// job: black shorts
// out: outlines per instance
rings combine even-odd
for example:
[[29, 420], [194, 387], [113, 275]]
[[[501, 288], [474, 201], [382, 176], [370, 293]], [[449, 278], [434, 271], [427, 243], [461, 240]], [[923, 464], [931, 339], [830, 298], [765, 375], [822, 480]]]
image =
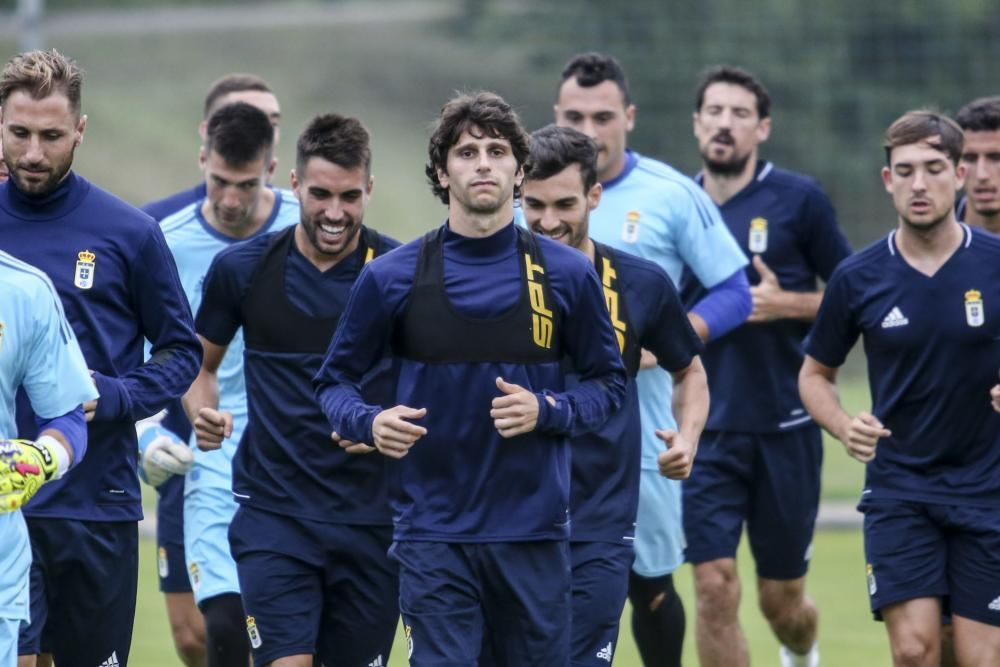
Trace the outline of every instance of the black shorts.
[[28, 518], [27, 522], [32, 548], [30, 624], [22, 625], [18, 649], [20, 655], [52, 654], [58, 667], [93, 667], [104, 663], [127, 666], [135, 613], [138, 570], [138, 522], [103, 522], [62, 519]]

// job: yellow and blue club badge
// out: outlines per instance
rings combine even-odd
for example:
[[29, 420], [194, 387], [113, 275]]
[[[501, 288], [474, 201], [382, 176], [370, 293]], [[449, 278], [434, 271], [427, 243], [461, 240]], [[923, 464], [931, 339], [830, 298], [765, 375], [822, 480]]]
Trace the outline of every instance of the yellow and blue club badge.
[[262, 641], [254, 616], [247, 616], [246, 623], [247, 631], [251, 647], [255, 649], [260, 648], [262, 644]]
[[980, 290], [970, 289], [964, 294], [965, 309], [967, 324], [971, 327], [978, 327], [983, 325], [985, 320], [984, 311], [984, 306]]
[[751, 253], [759, 254], [766, 251], [768, 244], [768, 223], [766, 219], [762, 217], [755, 217], [750, 222], [748, 246]]
[[633, 244], [638, 241], [640, 228], [640, 212], [636, 210], [631, 210], [626, 214], [626, 218], [623, 225], [621, 239], [626, 243]]
[[74, 285], [81, 289], [90, 289], [93, 285], [96, 261], [96, 255], [87, 249], [78, 253], [78, 258], [74, 278]]
[[158, 573], [160, 578], [166, 578], [169, 574], [169, 563], [166, 549], [162, 546], [158, 548]]
[[200, 589], [201, 581], [200, 569], [196, 562], [191, 562], [189, 566], [189, 576], [191, 585], [194, 592], [196, 592]]

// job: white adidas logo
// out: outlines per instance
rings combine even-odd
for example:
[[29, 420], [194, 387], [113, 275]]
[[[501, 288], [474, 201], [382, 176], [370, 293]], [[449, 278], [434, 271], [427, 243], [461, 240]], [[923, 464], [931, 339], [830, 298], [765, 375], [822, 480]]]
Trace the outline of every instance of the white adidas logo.
[[114, 651], [108, 659], [101, 663], [100, 667], [120, 667], [119, 661], [117, 657], [116, 651]]
[[596, 657], [605, 660], [609, 663], [611, 663], [613, 655], [613, 650], [611, 641], [607, 645], [596, 653]]
[[888, 315], [884, 318], [881, 324], [881, 328], [891, 328], [904, 326], [908, 324], [909, 320], [903, 315], [898, 306], [892, 308]]
[[385, 663], [383, 661], [381, 654], [379, 654], [374, 661], [370, 662], [367, 667], [384, 667]]
[[1000, 612], [1000, 597], [995, 598], [987, 607], [991, 610]]

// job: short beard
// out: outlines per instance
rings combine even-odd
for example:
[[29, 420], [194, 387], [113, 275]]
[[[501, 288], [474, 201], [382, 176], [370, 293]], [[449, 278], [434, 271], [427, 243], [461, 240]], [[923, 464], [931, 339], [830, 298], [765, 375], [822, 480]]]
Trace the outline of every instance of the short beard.
[[728, 178], [736, 177], [743, 174], [749, 162], [750, 158], [750, 154], [740, 157], [735, 157], [727, 161], [713, 160], [704, 153], [701, 153], [706, 170], [714, 176]]
[[16, 164], [11, 164], [5, 156], [4, 161], [7, 165], [10, 173], [9, 178], [13, 180], [18, 188], [22, 192], [33, 197], [43, 197], [49, 195], [58, 188], [72, 168], [73, 158], [72, 152], [69, 160], [61, 171], [53, 171], [50, 177], [43, 182], [35, 186], [35, 190], [30, 189], [23, 183], [19, 177], [19, 173], [16, 169]]

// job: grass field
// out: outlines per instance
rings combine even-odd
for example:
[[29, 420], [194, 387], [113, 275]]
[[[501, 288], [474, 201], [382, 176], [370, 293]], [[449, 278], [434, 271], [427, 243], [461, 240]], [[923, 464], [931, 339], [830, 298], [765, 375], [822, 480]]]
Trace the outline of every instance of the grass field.
[[[813, 562], [809, 580], [809, 591], [819, 606], [821, 617], [820, 642], [824, 664], [836, 667], [855, 665], [864, 667], [888, 664], [888, 650], [882, 625], [872, 621], [868, 612], [860, 531], [820, 531], [816, 536]], [[172, 667], [179, 664], [172, 648], [162, 597], [157, 591], [154, 543], [149, 540], [142, 540], [139, 597], [131, 663], [140, 667]], [[753, 665], [776, 665], [777, 645], [757, 610], [752, 560], [744, 548], [738, 559], [745, 588], [740, 615], [748, 638]], [[684, 600], [688, 615], [688, 627], [684, 661], [688, 667], [697, 665], [693, 635], [693, 600], [689, 566], [684, 566], [677, 574], [677, 586]], [[628, 628], [628, 609], [626, 609], [615, 664], [621, 667], [637, 667], [641, 664]], [[389, 666], [406, 666], [406, 651], [401, 632], [398, 632]]]

